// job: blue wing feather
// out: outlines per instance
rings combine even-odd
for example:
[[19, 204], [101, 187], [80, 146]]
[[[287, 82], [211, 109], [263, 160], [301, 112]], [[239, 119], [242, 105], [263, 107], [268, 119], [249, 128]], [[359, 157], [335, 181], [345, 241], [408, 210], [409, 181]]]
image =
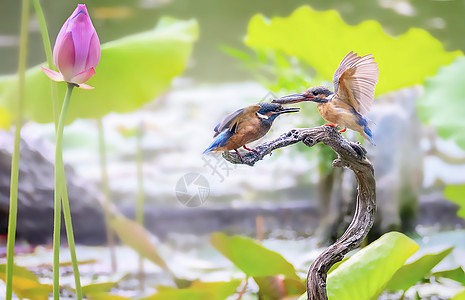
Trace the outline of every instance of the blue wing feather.
[[367, 135], [369, 139], [372, 144], [372, 145], [376, 146], [375, 142], [374, 141], [373, 134], [369, 127], [365, 125], [364, 127], [364, 131], [366, 135]]
[[365, 133], [371, 142], [375, 147], [376, 145], [374, 141], [373, 134], [369, 127], [368, 126], [368, 121], [365, 117], [360, 114], [353, 108], [352, 107], [351, 112], [356, 116], [357, 120], [357, 123], [361, 126], [363, 127]]
[[203, 153], [204, 154], [210, 152], [216, 148], [220, 147], [224, 147], [229, 139], [233, 134], [234, 133], [229, 130], [225, 130], [218, 135], [217, 136], [212, 143]]

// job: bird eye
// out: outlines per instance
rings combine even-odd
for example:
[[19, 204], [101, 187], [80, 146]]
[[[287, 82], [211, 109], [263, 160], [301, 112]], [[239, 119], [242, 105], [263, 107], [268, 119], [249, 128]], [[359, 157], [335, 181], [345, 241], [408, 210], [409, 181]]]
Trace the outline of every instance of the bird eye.
[[318, 90], [317, 92], [316, 90], [311, 93], [315, 96], [319, 95], [318, 94]]

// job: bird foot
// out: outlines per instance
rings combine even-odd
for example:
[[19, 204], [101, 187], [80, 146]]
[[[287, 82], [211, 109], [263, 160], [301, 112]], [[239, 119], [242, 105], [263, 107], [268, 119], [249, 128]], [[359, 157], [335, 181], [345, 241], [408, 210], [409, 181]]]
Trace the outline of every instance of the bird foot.
[[254, 149], [250, 149], [244, 145], [243, 147], [245, 150], [252, 151], [258, 154], [258, 151]]
[[339, 131], [339, 133], [347, 132], [346, 131], [347, 129], [345, 127], [344, 129]]
[[242, 156], [238, 150], [236, 149], [234, 149], [238, 156], [240, 157], [241, 161], [244, 161]]
[[324, 126], [328, 126], [336, 128], [337, 126], [338, 125], [330, 124], [324, 124]]

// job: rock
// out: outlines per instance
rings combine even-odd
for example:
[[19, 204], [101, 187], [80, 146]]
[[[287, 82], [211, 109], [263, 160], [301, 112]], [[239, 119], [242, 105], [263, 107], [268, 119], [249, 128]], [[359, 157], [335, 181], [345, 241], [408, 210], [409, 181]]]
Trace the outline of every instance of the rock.
[[374, 166], [377, 183], [378, 212], [375, 227], [381, 233], [392, 230], [411, 229], [416, 223], [416, 215], [418, 211], [418, 199], [422, 188], [423, 174], [423, 152], [420, 145], [421, 133], [421, 124], [417, 116], [415, 101], [421, 91], [417, 88], [408, 88], [378, 98], [369, 117], [376, 124], [372, 127], [377, 147], [367, 146], [369, 157]]
[[[239, 234], [255, 238], [257, 234], [256, 229], [256, 216], [261, 216], [264, 221], [264, 229], [265, 237], [282, 238], [295, 238], [295, 236], [290, 237], [289, 235], [310, 236], [314, 234], [319, 222], [317, 207], [305, 201], [277, 202], [260, 203], [239, 207], [233, 207], [227, 204], [212, 204], [194, 208], [188, 207], [163, 207], [151, 204], [145, 205], [144, 213], [145, 227], [151, 232], [162, 240], [169, 239], [170, 235], [175, 234], [196, 235], [194, 236], [207, 235], [219, 231], [231, 234]], [[129, 218], [134, 218], [134, 206], [125, 205], [120, 207], [121, 212]]]
[[455, 230], [458, 228], [465, 228], [465, 219], [458, 217], [457, 213], [459, 209], [458, 205], [446, 199], [441, 191], [437, 191], [420, 196], [419, 206], [418, 225], [429, 227], [433, 227], [440, 230]]
[[[51, 144], [39, 139], [26, 138], [21, 140], [20, 151], [18, 199], [17, 239], [26, 241], [32, 244], [46, 244], [51, 242], [53, 229], [54, 168], [53, 160], [54, 148]], [[103, 214], [98, 199], [99, 193], [94, 184], [76, 176], [72, 168], [66, 167], [67, 184], [76, 243], [85, 244], [101, 244], [105, 239], [105, 230]], [[7, 226], [9, 203], [11, 158], [13, 149], [14, 137], [10, 132], [0, 131], [0, 232], [6, 232]], [[63, 219], [62, 222], [62, 241], [66, 241], [66, 234]]]

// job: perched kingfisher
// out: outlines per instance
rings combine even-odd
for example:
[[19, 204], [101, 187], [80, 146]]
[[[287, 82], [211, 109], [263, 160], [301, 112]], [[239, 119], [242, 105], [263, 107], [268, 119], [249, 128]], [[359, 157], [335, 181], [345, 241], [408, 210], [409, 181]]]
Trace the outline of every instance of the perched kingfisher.
[[243, 158], [237, 149], [241, 147], [249, 151], [256, 151], [245, 146], [245, 145], [261, 138], [269, 131], [274, 120], [280, 115], [286, 113], [298, 112], [300, 108], [285, 108], [281, 105], [276, 103], [257, 103], [259, 104], [246, 107], [238, 110], [225, 117], [223, 121], [218, 124], [214, 129], [214, 140], [210, 146], [202, 153], [204, 154], [213, 151], [224, 151], [235, 150], [238, 155]]
[[317, 107], [320, 114], [325, 120], [332, 123], [326, 125], [335, 127], [340, 126], [345, 128], [339, 132], [345, 132], [347, 127], [348, 128], [358, 132], [366, 139], [375, 145], [372, 132], [368, 126], [368, 122], [366, 115], [369, 111], [374, 98], [375, 90], [375, 85], [377, 84], [379, 72], [377, 64], [371, 54], [361, 57], [352, 51], [343, 58], [333, 76], [334, 92], [323, 86], [313, 87], [309, 88], [303, 93], [286, 96], [272, 101], [274, 103], [285, 104], [306, 101], [312, 101], [318, 103]]

